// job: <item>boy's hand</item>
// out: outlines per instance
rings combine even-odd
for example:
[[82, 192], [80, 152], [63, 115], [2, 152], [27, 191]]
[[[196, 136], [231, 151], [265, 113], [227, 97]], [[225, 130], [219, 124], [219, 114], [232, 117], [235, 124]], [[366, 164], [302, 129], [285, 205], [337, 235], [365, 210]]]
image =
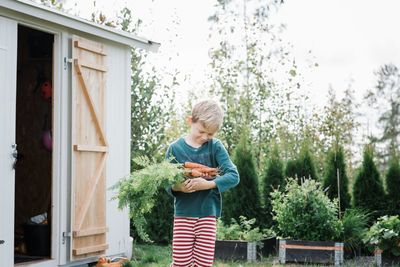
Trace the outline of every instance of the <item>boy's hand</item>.
[[195, 192], [194, 190], [190, 190], [187, 188], [186, 187], [184, 183], [179, 183], [181, 184], [177, 184], [172, 187], [173, 192], [174, 191], [177, 191], [187, 193], [191, 193]]
[[194, 178], [186, 180], [183, 184], [184, 186], [182, 187], [186, 189], [190, 192], [193, 192], [202, 190], [206, 190], [214, 188], [216, 188], [216, 185], [214, 181], [210, 181], [200, 177], [201, 178]]

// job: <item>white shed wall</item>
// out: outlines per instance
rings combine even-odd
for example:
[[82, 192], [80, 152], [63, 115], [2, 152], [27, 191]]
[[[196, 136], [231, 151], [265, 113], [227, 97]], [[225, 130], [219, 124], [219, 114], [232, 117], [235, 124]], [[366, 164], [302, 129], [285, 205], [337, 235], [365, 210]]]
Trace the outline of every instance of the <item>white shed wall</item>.
[[[109, 144], [109, 151], [106, 168], [107, 188], [111, 187], [121, 178], [129, 174], [130, 170], [130, 48], [123, 46], [107, 45], [107, 60], [108, 70], [107, 74], [106, 107], [106, 133]], [[127, 208], [122, 211], [117, 208], [117, 201], [109, 200], [115, 195], [113, 191], [107, 190], [107, 207], [107, 224], [109, 228], [109, 232], [107, 235], [107, 239], [109, 246], [107, 253], [112, 255], [126, 252], [130, 249], [129, 238], [129, 216]]]

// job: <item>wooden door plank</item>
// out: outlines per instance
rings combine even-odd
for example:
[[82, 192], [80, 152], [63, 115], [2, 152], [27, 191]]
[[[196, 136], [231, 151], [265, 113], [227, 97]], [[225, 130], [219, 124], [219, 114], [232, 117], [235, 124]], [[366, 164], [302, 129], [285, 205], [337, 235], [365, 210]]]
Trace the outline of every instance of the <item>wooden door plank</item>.
[[75, 231], [73, 231], [73, 237], [80, 237], [96, 235], [103, 234], [107, 232], [108, 232], [108, 227], [99, 227], [97, 228], [93, 228], [81, 230]]
[[100, 160], [100, 162], [97, 167], [94, 176], [90, 179], [91, 185], [88, 194], [86, 194], [87, 197], [85, 202], [83, 204], [80, 209], [78, 207], [77, 212], [77, 222], [76, 226], [79, 230], [82, 226], [82, 224], [86, 215], [96, 190], [97, 185], [102, 175], [101, 176], [105, 163], [106, 159], [106, 155], [103, 155]]
[[83, 76], [82, 72], [78, 59], [75, 59], [74, 62], [77, 69], [77, 73], [80, 81], [81, 82], [83, 91], [87, 101], [88, 101], [89, 107], [92, 114], [93, 114], [94, 120], [96, 127], [100, 134], [100, 137], [104, 145], [108, 147], [104, 132], [99, 120], [99, 113], [96, 108], [90, 94], [88, 90], [88, 87]]
[[77, 249], [73, 249], [73, 255], [81, 255], [96, 252], [106, 251], [104, 250], [108, 249], [108, 244], [102, 244], [100, 245], [93, 246], [87, 247], [85, 247]]

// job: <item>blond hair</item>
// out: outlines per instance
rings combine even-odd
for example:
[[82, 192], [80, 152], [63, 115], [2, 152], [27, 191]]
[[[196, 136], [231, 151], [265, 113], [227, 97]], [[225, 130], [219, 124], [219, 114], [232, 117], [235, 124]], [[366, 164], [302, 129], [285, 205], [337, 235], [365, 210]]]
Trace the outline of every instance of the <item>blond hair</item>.
[[201, 122], [206, 129], [217, 130], [221, 128], [223, 122], [224, 112], [218, 102], [213, 100], [202, 100], [194, 105], [192, 112], [192, 123]]

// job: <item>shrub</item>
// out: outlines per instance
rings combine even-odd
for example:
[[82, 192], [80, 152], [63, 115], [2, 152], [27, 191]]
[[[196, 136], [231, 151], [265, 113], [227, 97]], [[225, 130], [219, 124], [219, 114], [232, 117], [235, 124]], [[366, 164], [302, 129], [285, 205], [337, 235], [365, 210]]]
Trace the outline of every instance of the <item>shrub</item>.
[[[228, 225], [224, 224], [221, 219], [217, 221], [217, 240], [230, 240], [251, 241], [259, 241], [263, 239], [267, 234], [260, 231], [259, 227], [254, 226], [256, 220], [255, 218], [247, 220], [247, 218], [240, 215], [239, 222], [235, 219], [231, 219], [231, 223]], [[269, 236], [273, 236], [271, 232], [269, 232]]]
[[362, 166], [355, 180], [353, 188], [353, 195], [354, 207], [364, 210], [368, 212], [371, 212], [373, 219], [379, 217], [380, 212], [383, 207], [384, 195], [384, 191], [380, 175], [375, 164], [373, 160], [373, 152], [371, 147], [365, 147], [364, 152]]
[[331, 201], [323, 192], [319, 183], [311, 179], [304, 179], [304, 182], [299, 185], [295, 179], [289, 179], [284, 192], [276, 190], [272, 193], [272, 203], [274, 215], [274, 219], [277, 223], [277, 234], [284, 238], [319, 241], [329, 241], [334, 240], [339, 237], [342, 231], [342, 225], [337, 216], [338, 209], [336, 201]]
[[348, 208], [345, 212], [341, 220], [343, 227], [343, 231], [339, 239], [345, 243], [345, 250], [350, 251], [356, 252], [358, 248], [363, 244], [362, 239], [365, 233], [368, 228], [368, 224], [370, 219], [370, 214], [361, 210]]
[[392, 215], [400, 214], [400, 165], [397, 157], [393, 157], [390, 162], [389, 168], [386, 177], [387, 198], [389, 204], [388, 213]]
[[264, 188], [263, 187], [264, 210], [264, 214], [263, 223], [266, 227], [270, 227], [272, 224], [272, 211], [271, 196], [271, 192], [275, 189], [283, 190], [284, 185], [283, 164], [280, 158], [279, 153], [278, 147], [274, 146], [271, 153], [263, 178], [263, 182]]
[[391, 253], [396, 256], [400, 256], [400, 220], [398, 215], [394, 216], [388, 216], [386, 215], [379, 218], [376, 223], [372, 225], [366, 234], [363, 240], [366, 243], [372, 251], [378, 248]]
[[323, 182], [323, 188], [326, 190], [327, 194], [330, 199], [339, 198], [338, 193], [338, 187], [337, 174], [339, 171], [340, 191], [340, 211], [343, 212], [350, 206], [350, 195], [348, 189], [348, 178], [346, 172], [346, 164], [345, 164], [343, 148], [339, 147], [336, 149], [334, 148], [329, 151], [326, 164], [324, 181]]

